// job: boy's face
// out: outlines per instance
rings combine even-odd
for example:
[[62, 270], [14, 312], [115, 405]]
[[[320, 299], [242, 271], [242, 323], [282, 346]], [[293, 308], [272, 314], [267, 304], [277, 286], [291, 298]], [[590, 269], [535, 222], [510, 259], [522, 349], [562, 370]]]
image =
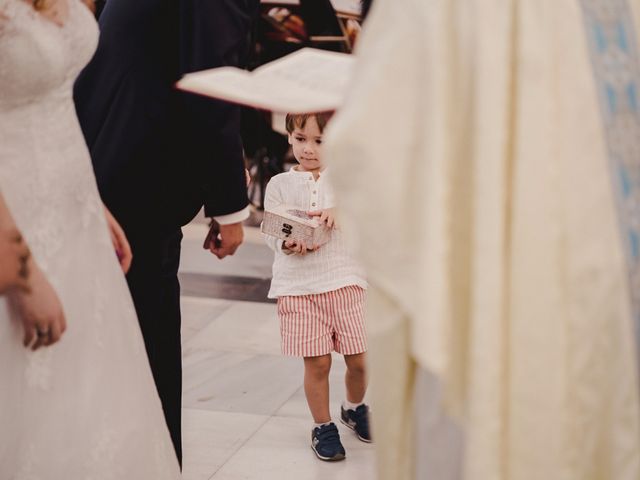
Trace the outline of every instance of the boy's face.
[[311, 115], [306, 122], [304, 128], [296, 127], [293, 132], [289, 134], [289, 143], [292, 147], [293, 155], [299, 163], [302, 171], [317, 172], [322, 169], [321, 153], [322, 135], [315, 117]]

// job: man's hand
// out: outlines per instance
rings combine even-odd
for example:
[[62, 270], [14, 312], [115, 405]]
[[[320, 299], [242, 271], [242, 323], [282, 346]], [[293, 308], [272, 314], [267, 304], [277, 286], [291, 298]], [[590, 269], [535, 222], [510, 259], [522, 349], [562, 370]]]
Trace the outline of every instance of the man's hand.
[[221, 259], [229, 255], [233, 255], [242, 242], [244, 237], [243, 227], [241, 222], [225, 225], [219, 225], [219, 233], [215, 236], [208, 237], [209, 242], [208, 245], [209, 250], [220, 259]]
[[28, 281], [29, 274], [28, 263], [30, 256], [30, 252], [21, 235], [17, 230], [9, 230], [5, 231], [0, 231], [0, 294], [4, 293], [10, 289], [16, 288], [23, 291], [28, 292], [30, 288]]
[[26, 293], [15, 290], [11, 291], [8, 295], [10, 301], [16, 310], [24, 328], [24, 345], [33, 350], [53, 344], [59, 340], [66, 329], [66, 320], [59, 297], [43, 273], [31, 259], [30, 264], [31, 273], [30, 277], [31, 293]]

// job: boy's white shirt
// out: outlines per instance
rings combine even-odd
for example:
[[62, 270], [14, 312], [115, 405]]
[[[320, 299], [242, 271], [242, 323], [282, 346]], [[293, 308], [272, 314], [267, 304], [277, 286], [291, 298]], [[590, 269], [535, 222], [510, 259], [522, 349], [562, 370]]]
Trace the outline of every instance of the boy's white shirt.
[[[268, 296], [273, 299], [281, 296], [315, 294], [328, 292], [350, 285], [355, 285], [363, 288], [367, 287], [364, 271], [347, 248], [341, 231], [334, 229], [330, 240], [316, 251], [307, 253], [306, 255], [288, 254], [281, 249], [283, 241], [271, 236], [263, 235], [266, 242], [275, 253], [273, 268], [273, 278]], [[322, 171], [316, 181], [310, 172], [299, 171], [294, 168], [287, 172], [274, 176], [267, 185], [264, 203], [265, 209], [269, 210], [281, 205], [291, 206], [304, 211], [312, 211], [335, 207], [334, 194], [328, 179], [326, 170]]]

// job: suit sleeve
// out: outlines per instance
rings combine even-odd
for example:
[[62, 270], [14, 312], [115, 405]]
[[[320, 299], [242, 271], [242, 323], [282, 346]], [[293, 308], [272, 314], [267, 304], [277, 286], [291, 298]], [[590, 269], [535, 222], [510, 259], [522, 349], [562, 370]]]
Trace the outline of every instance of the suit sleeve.
[[[185, 93], [181, 97], [187, 120], [188, 137], [194, 152], [203, 162], [205, 201], [205, 215], [210, 216], [224, 215], [240, 211], [248, 205], [242, 145], [240, 134], [240, 109], [235, 105]], [[247, 47], [250, 28], [258, 6], [257, 0], [180, 0], [180, 74], [223, 66], [240, 66], [241, 59]]]

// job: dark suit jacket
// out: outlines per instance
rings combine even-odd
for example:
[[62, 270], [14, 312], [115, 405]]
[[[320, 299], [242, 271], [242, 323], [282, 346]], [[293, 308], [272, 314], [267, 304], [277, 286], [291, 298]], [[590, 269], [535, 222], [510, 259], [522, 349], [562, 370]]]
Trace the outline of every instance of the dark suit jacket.
[[188, 222], [204, 204], [208, 216], [228, 214], [242, 209], [248, 204], [241, 144], [239, 109], [235, 106], [175, 90], [174, 84], [184, 73], [226, 65], [238, 66], [259, 0], [107, 0], [99, 20], [101, 33], [96, 55], [77, 80], [75, 91], [76, 108], [91, 154], [101, 195], [114, 214], [123, 224], [143, 228], [147, 226], [177, 227]]

